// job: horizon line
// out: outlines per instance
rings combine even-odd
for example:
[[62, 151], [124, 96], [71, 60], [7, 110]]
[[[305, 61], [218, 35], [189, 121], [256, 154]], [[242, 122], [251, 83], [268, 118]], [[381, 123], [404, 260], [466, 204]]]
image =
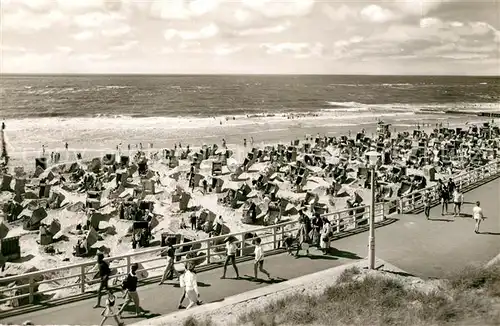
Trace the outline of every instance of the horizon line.
[[6, 73], [0, 72], [0, 77], [5, 76], [49, 76], [53, 77], [62, 76], [163, 76], [167, 77], [168, 76], [172, 77], [179, 76], [185, 77], [186, 76], [357, 76], [373, 76], [396, 77], [493, 77], [500, 78], [500, 74], [483, 75], [445, 74], [438, 74], [434, 75], [424, 74], [345, 74], [323, 73]]

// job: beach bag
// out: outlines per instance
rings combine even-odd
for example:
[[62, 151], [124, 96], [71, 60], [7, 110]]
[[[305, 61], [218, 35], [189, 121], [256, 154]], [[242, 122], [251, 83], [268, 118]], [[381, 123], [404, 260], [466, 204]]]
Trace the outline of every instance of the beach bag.
[[328, 242], [329, 238], [329, 236], [327, 235], [323, 237], [322, 240], [324, 242]]

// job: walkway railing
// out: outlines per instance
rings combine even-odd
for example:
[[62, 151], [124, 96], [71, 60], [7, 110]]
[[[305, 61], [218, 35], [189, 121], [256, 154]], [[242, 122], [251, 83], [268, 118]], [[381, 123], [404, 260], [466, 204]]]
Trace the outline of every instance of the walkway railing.
[[[500, 174], [500, 160], [496, 160], [487, 164], [468, 171], [464, 171], [460, 174], [456, 175], [451, 178], [454, 182], [456, 186], [462, 189], [466, 188], [472, 185], [477, 184], [487, 179]], [[440, 198], [437, 184], [399, 197], [399, 212], [404, 214], [424, 207], [424, 194], [427, 193], [433, 205], [438, 202], [439, 202]], [[446, 184], [448, 180], [443, 180]]]
[[[47, 302], [59, 299], [54, 297], [55, 292], [68, 289], [63, 297], [76, 296], [97, 290], [99, 284], [95, 262], [86, 262], [18, 275], [1, 278], [0, 285], [10, 285], [0, 291], [0, 304], [4, 305], [9, 300], [13, 308], [29, 304]], [[289, 221], [283, 223], [225, 235], [198, 240], [175, 245], [177, 263], [183, 263], [191, 261], [198, 265], [206, 265], [221, 264], [225, 258], [224, 239], [229, 236], [237, 237], [238, 251], [238, 257], [251, 256], [253, 252], [252, 237], [257, 236], [261, 238], [266, 250], [275, 250], [283, 248], [285, 238], [298, 230], [298, 221]], [[158, 248], [136, 251], [132, 253], [106, 258], [112, 270], [111, 282], [115, 285], [124, 276], [128, 274], [133, 263], [139, 264], [138, 272], [143, 280], [161, 275], [165, 265], [165, 258], [159, 255], [165, 248]], [[398, 208], [401, 213], [409, 212], [423, 206], [422, 193], [428, 191], [434, 199], [438, 198], [436, 185], [401, 197], [394, 201], [375, 204], [375, 222], [381, 222], [392, 212]], [[333, 233], [337, 234], [343, 231], [353, 230], [369, 223], [370, 206], [363, 206], [330, 213], [324, 215], [331, 221]], [[462, 187], [466, 187], [491, 177], [500, 173], [500, 162], [496, 161], [470, 171], [464, 172], [452, 178], [456, 184]]]

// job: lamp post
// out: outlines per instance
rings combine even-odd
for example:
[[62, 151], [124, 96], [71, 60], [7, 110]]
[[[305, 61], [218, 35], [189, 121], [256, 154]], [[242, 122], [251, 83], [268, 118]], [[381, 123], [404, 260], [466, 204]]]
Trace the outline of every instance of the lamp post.
[[376, 166], [381, 154], [375, 151], [371, 151], [366, 153], [367, 161], [369, 162], [371, 174], [370, 190], [371, 190], [370, 216], [369, 225], [369, 268], [373, 270], [375, 267], [375, 208], [376, 204], [375, 191], [376, 193], [375, 184], [375, 178]]

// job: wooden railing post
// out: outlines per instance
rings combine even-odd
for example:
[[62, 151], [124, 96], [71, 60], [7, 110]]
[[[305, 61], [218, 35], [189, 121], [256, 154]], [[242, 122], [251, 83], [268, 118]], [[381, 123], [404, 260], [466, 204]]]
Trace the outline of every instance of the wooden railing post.
[[334, 215], [336, 218], [336, 225], [337, 233], [341, 232], [340, 231], [340, 224], [341, 222], [340, 215]]
[[80, 290], [82, 294], [85, 293], [85, 266], [83, 265], [81, 266], [80, 267]]
[[242, 257], [244, 256], [245, 240], [245, 235], [244, 233], [240, 235], [240, 240], [241, 244], [240, 249], [241, 247], [240, 251], [240, 255], [238, 256]]
[[127, 274], [130, 274], [131, 270], [130, 272], [131, 264], [131, 257], [129, 256], [127, 256], [126, 261], [126, 266]]
[[33, 304], [34, 300], [34, 289], [35, 283], [34, 285], [34, 280], [33, 276], [30, 276], [29, 279], [29, 303], [32, 304]]
[[283, 242], [285, 239], [284, 226], [282, 226], [281, 229], [281, 238], [282, 244], [283, 246]]
[[276, 250], [278, 248], [277, 243], [277, 228], [274, 226], [272, 230], [273, 230], [273, 249]]
[[207, 249], [206, 256], [207, 264], [210, 264], [211, 262], [211, 242], [209, 238], [207, 242], [207, 246], [206, 251]]
[[400, 214], [404, 214], [403, 207], [404, 207], [403, 205], [403, 201], [404, 197], [400, 197], [398, 200], [397, 206], [398, 204], [399, 208], [399, 212]]

